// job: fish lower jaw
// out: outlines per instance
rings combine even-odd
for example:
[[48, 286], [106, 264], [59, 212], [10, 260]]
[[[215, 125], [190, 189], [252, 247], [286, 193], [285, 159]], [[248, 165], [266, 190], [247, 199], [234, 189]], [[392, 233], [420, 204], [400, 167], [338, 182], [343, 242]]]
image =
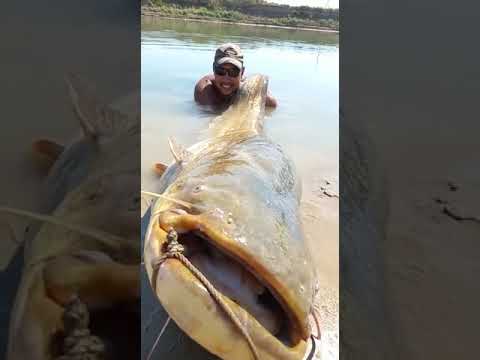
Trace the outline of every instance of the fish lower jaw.
[[[174, 227], [180, 230], [179, 242], [186, 247], [185, 255], [190, 261], [222, 295], [221, 297], [240, 320], [258, 347], [261, 359], [300, 360], [304, 355], [306, 343], [293, 328], [287, 315], [265, 285], [235, 260], [214, 247], [204, 234], [192, 229], [186, 223], [178, 222]], [[236, 360], [253, 358], [251, 350], [239, 331], [198, 278], [177, 259], [168, 259], [159, 268], [156, 280], [157, 296], [167, 311], [183, 331], [205, 348], [223, 359]]]
[[[167, 259], [160, 268], [157, 275], [157, 296], [165, 309], [178, 326], [191, 338], [209, 352], [225, 360], [255, 360], [252, 351], [238, 329], [210, 295], [207, 290], [195, 277], [191, 272], [174, 259]], [[302, 340], [292, 347], [287, 347], [275, 337], [268, 332], [261, 324], [240, 306], [224, 295], [222, 298], [238, 318], [253, 341], [261, 360], [301, 360], [306, 352], [307, 344]]]

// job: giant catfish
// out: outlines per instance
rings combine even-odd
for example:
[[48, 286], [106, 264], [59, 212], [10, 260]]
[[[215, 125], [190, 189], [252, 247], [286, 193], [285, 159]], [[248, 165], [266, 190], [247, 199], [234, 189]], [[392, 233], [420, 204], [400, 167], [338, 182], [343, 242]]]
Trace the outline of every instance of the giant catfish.
[[[139, 177], [139, 158], [140, 142], [138, 117], [128, 116], [100, 102], [77, 76], [70, 76], [68, 82], [73, 108], [82, 128], [82, 136], [65, 147], [46, 140], [37, 141], [34, 146], [35, 150], [47, 156], [52, 166], [46, 180], [47, 198], [43, 208], [49, 212], [49, 216], [22, 211], [2, 208], [2, 212], [9, 212], [42, 220], [38, 232], [25, 245], [23, 270], [10, 320], [7, 360], [31, 359], [36, 360], [56, 359], [65, 355], [66, 324], [65, 313], [73, 299], [79, 299], [88, 310], [91, 322], [89, 329], [104, 345], [105, 355], [115, 359], [130, 358], [138, 353], [139, 338], [131, 334], [130, 328], [138, 325], [139, 279]], [[128, 334], [128, 341], [121, 339]]]
[[[268, 80], [264, 75], [251, 76], [244, 82], [231, 106], [221, 115], [213, 120], [205, 134], [205, 139], [186, 149], [171, 143], [175, 161], [165, 168], [154, 190], [160, 196], [151, 207], [151, 216], [145, 238], [144, 261], [150, 284], [160, 303], [174, 321], [186, 334], [211, 353], [223, 359], [242, 360], [259, 358], [263, 360], [298, 360], [304, 357], [311, 332], [308, 321], [317, 287], [315, 272], [303, 231], [299, 211], [301, 196], [301, 184], [293, 164], [279, 146], [265, 135], [263, 122]], [[175, 240], [184, 247], [183, 255], [208, 281], [220, 294], [221, 301], [215, 300], [203, 281], [183, 262], [173, 258], [166, 258], [172, 238], [171, 234], [179, 237]], [[236, 325], [221, 302], [225, 303], [240, 323]], [[254, 343], [249, 344], [247, 337]]]

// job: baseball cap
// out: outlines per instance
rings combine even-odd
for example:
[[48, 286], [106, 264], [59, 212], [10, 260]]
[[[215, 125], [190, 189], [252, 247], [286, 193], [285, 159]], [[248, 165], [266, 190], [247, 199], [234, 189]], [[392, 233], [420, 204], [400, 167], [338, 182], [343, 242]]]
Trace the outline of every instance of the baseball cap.
[[222, 45], [216, 50], [214, 62], [214, 66], [229, 63], [235, 66], [240, 69], [244, 68], [243, 67], [243, 55], [241, 50], [239, 46], [231, 43], [227, 43]]

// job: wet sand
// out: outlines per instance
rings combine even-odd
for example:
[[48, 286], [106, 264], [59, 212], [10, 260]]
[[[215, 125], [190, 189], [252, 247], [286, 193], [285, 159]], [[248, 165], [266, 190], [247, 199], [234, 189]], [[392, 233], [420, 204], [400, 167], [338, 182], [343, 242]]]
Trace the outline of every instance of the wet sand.
[[[318, 312], [322, 335], [321, 350], [317, 355], [316, 359], [320, 359], [320, 353], [322, 360], [331, 360], [338, 359], [339, 343], [339, 220], [338, 176], [321, 176], [327, 172], [323, 169], [317, 169], [308, 179], [304, 179], [304, 190], [301, 207], [302, 219], [307, 240], [311, 249], [320, 287], [315, 305]], [[316, 329], [314, 323], [311, 321], [312, 329]]]
[[[400, 358], [423, 359], [429, 358], [444, 359], [469, 358], [478, 341], [478, 306], [480, 299], [478, 284], [480, 249], [478, 242], [480, 234], [480, 207], [478, 203], [478, 190], [480, 182], [480, 171], [470, 166], [476, 162], [474, 154], [478, 154], [478, 146], [467, 140], [462, 143], [457, 143], [446, 153], [443, 146], [412, 146], [405, 155], [412, 159], [408, 167], [390, 168], [391, 196], [390, 215], [388, 225], [386, 254], [387, 266], [386, 272], [388, 305], [393, 317], [392, 321]], [[393, 160], [397, 155], [393, 150], [386, 155]], [[424, 169], [425, 160], [429, 163], [427, 174]], [[431, 326], [440, 323], [449, 326]]]
[[[385, 200], [388, 204], [388, 217], [385, 224], [386, 235], [382, 242], [386, 264], [382, 272], [385, 276], [385, 295], [387, 310], [389, 314], [388, 324], [395, 342], [394, 351], [398, 359], [456, 359], [471, 358], [471, 353], [478, 353], [478, 306], [480, 299], [478, 281], [480, 250], [480, 207], [478, 203], [478, 190], [480, 186], [480, 172], [477, 165], [479, 149], [478, 135], [480, 126], [476, 121], [468, 122], [458, 114], [458, 108], [464, 111], [462, 93], [458, 92], [458, 98], [452, 97], [450, 101], [458, 106], [450, 114], [437, 105], [438, 97], [423, 97], [424, 83], [420, 81], [415, 91], [410, 87], [395, 90], [408, 92], [412, 98], [422, 98], [421, 102], [414, 106], [407, 102], [393, 113], [388, 108], [362, 113], [365, 118], [355, 117], [355, 121], [367, 124], [378, 151], [387, 176], [388, 189]], [[458, 119], [460, 126], [452, 125], [452, 119]], [[357, 101], [366, 102], [361, 96]], [[397, 93], [388, 95], [397, 98]]]

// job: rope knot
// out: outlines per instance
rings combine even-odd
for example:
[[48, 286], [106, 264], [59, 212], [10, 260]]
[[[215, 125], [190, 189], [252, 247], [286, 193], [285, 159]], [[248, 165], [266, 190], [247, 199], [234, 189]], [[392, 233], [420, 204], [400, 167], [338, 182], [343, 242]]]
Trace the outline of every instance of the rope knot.
[[170, 228], [167, 234], [167, 253], [169, 254], [182, 253], [185, 251], [185, 247], [181, 244], [178, 241], [178, 233], [172, 228]]
[[152, 269], [158, 269], [163, 262], [169, 258], [176, 258], [179, 254], [183, 254], [185, 250], [184, 246], [178, 242], [178, 234], [175, 229], [171, 228], [168, 231], [166, 239], [167, 239], [167, 251], [161, 256], [152, 260]]

